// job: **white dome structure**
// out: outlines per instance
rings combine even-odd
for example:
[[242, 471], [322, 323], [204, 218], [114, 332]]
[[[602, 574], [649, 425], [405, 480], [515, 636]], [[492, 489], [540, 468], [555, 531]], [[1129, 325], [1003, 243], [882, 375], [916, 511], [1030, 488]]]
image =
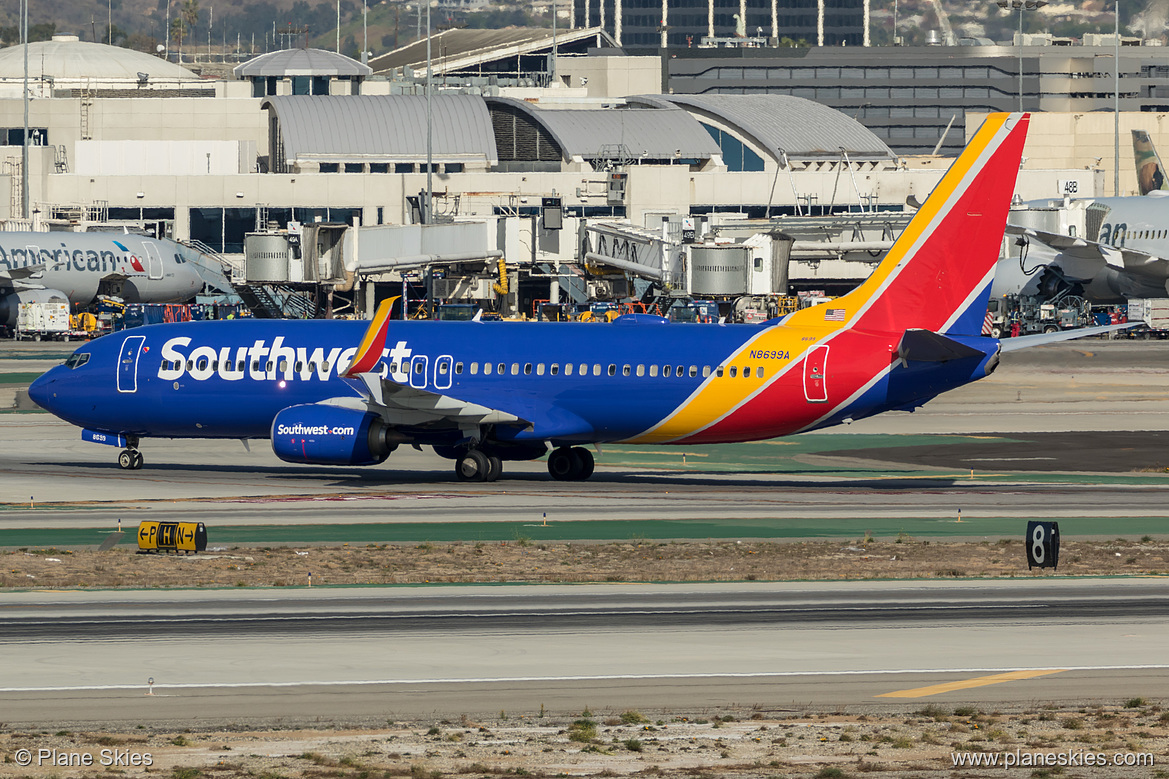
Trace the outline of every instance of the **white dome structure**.
[[[41, 85], [33, 90], [47, 96], [53, 90], [85, 88], [94, 89], [156, 89], [164, 86], [171, 89], [200, 84], [203, 80], [190, 70], [143, 52], [99, 43], [85, 42], [72, 35], [55, 35], [51, 41], [35, 42], [28, 45], [28, 78]], [[0, 50], [0, 80], [10, 87], [12, 82], [22, 80], [24, 75], [24, 46], [16, 45]]]

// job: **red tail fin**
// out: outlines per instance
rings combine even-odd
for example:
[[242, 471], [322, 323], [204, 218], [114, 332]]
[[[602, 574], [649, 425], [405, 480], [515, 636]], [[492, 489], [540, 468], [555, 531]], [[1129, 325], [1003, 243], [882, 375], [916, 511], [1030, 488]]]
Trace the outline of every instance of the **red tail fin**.
[[871, 277], [856, 290], [831, 305], [845, 309], [851, 325], [866, 330], [898, 332], [918, 328], [939, 332], [979, 334], [1020, 163], [1029, 121], [1029, 114], [996, 114], [989, 116], [919, 210]]

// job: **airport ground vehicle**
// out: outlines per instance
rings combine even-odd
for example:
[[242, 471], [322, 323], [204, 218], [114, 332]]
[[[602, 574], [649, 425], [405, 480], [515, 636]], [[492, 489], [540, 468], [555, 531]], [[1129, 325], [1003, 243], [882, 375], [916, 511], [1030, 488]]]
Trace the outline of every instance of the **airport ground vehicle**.
[[71, 330], [70, 323], [70, 309], [68, 301], [63, 297], [52, 296], [47, 299], [19, 302], [16, 321], [13, 331], [14, 337], [18, 340], [28, 340], [69, 339]]
[[1140, 321], [1144, 324], [1133, 328], [1128, 333], [1130, 337], [1141, 338], [1148, 338], [1152, 337], [1161, 338], [1169, 337], [1169, 298], [1130, 298], [1127, 307], [1128, 321], [1133, 322]]
[[988, 314], [991, 324], [989, 336], [999, 338], [1012, 337], [1040, 333], [1052, 333], [1086, 326], [1093, 323], [1091, 305], [1084, 299], [1078, 296], [1066, 295], [1050, 300], [1029, 296], [1008, 295], [988, 300]]
[[706, 324], [719, 322], [720, 316], [717, 302], [706, 300], [697, 300], [673, 305], [666, 316], [671, 322], [686, 323], [697, 323]]

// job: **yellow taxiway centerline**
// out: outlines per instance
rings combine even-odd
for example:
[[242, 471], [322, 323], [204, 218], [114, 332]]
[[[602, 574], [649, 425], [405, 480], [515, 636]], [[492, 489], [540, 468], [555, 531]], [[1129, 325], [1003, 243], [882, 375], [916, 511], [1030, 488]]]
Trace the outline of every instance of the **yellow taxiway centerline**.
[[930, 686], [897, 691], [874, 696], [876, 697], [909, 698], [924, 697], [959, 690], [974, 688], [1012, 681], [1029, 679], [1063, 672], [1066, 669], [1050, 669], [1046, 670], [1038, 670], [1016, 671], [939, 684]]

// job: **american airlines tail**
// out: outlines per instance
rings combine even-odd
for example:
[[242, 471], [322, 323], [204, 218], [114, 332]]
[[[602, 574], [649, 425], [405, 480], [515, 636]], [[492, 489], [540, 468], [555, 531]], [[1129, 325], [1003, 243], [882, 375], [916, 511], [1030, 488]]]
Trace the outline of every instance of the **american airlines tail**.
[[1166, 179], [1165, 170], [1148, 132], [1141, 130], [1133, 130], [1132, 135], [1134, 155], [1138, 182], [1141, 195], [1147, 195], [1153, 193], [1163, 194], [1169, 187], [1169, 180]]
[[980, 335], [992, 282], [1029, 123], [1029, 114], [991, 114], [924, 203], [879, 266], [859, 288], [830, 304], [833, 309], [842, 310], [851, 326], [861, 330], [899, 333], [912, 328], [957, 335]]

